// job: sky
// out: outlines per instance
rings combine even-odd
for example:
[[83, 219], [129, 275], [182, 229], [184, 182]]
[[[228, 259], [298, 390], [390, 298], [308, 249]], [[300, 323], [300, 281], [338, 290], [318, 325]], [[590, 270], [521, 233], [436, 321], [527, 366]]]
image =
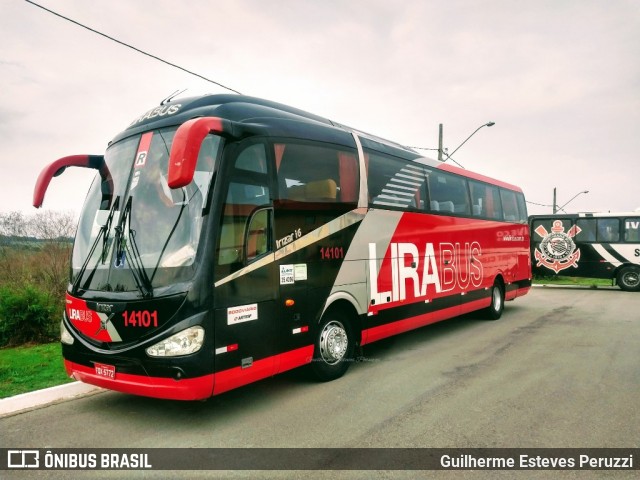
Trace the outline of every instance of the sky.
[[[378, 0], [188, 0], [138, 0], [134, 1], [38, 0], [39, 4], [115, 38], [242, 93], [284, 103], [405, 145], [434, 149], [438, 147], [438, 124], [443, 124], [443, 145], [451, 152], [479, 127], [492, 120], [496, 125], [479, 129], [453, 156], [467, 169], [520, 186], [525, 191], [530, 214], [551, 213], [554, 187], [557, 191], [557, 204], [567, 211], [633, 211], [640, 208], [640, 2], [636, 0], [415, 0], [393, 2]], [[186, 89], [185, 96], [230, 92], [222, 87], [183, 72], [55, 16], [23, 0], [0, 0], [0, 176], [0, 213], [17, 211], [33, 215], [33, 187], [40, 171], [52, 161], [70, 154], [103, 154], [109, 141], [140, 115], [153, 108], [174, 91]], [[95, 172], [75, 168], [52, 180], [42, 208], [78, 214]], [[437, 151], [422, 150], [425, 156], [437, 157]]]

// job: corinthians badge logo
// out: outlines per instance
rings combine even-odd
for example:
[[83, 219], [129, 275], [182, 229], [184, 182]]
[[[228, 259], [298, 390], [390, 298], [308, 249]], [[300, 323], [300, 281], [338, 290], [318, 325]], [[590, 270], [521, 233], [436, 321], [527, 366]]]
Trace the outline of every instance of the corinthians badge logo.
[[541, 243], [535, 251], [535, 257], [538, 262], [537, 267], [544, 266], [558, 273], [560, 271], [572, 267], [577, 268], [577, 263], [580, 258], [580, 250], [576, 248], [573, 238], [582, 230], [575, 225], [565, 233], [562, 220], [555, 220], [549, 233], [543, 225], [538, 226], [535, 231], [542, 239]]

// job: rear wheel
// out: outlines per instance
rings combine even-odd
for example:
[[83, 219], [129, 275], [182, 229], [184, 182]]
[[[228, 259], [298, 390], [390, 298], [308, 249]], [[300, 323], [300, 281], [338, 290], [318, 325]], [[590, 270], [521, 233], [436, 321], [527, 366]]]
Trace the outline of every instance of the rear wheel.
[[351, 326], [346, 316], [338, 311], [328, 311], [323, 317], [319, 326], [315, 341], [314, 356], [311, 366], [312, 371], [317, 378], [322, 381], [329, 381], [341, 377], [347, 370], [354, 357], [355, 344]]
[[622, 290], [629, 291], [640, 291], [640, 268], [632, 266], [623, 267], [618, 273], [617, 278], [618, 285]]
[[500, 318], [504, 309], [504, 304], [505, 298], [504, 287], [502, 283], [499, 279], [496, 279], [491, 289], [491, 303], [489, 307], [485, 310], [485, 314], [488, 319], [492, 320], [496, 320]]

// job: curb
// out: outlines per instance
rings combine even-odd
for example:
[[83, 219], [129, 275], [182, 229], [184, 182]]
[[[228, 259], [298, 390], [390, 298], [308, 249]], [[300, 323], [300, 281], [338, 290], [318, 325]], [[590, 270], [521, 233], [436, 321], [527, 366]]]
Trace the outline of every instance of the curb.
[[91, 385], [79, 382], [74, 382], [65, 384], [1, 399], [0, 400], [0, 418], [23, 412], [47, 405], [71, 399], [100, 393], [105, 391], [104, 389]]

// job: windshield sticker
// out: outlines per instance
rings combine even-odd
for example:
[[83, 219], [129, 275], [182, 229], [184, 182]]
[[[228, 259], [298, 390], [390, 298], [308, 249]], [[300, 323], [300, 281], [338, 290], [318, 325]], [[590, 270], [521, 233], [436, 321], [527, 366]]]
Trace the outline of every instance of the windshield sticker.
[[249, 305], [231, 307], [227, 309], [227, 324], [230, 325], [256, 320], [258, 319], [258, 308], [257, 304], [251, 304]]
[[140, 169], [145, 166], [148, 155], [148, 153], [153, 135], [153, 132], [148, 132], [143, 134], [140, 140], [136, 157], [134, 164], [135, 173], [134, 174], [131, 185], [130, 190], [132, 190], [138, 185], [140, 178]]

